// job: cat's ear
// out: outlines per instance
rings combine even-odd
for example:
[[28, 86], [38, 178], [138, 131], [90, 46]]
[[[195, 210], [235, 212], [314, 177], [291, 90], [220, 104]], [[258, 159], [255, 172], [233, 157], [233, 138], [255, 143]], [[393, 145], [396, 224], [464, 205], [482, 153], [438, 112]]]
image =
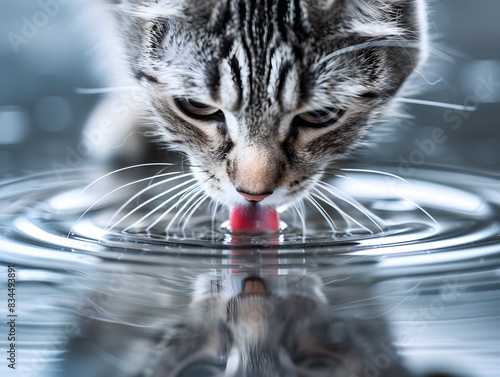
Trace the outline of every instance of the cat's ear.
[[313, 19], [311, 23], [335, 29], [336, 35], [343, 34], [347, 36], [387, 38], [398, 38], [405, 39], [409, 36], [413, 39], [424, 31], [425, 27], [424, 5], [422, 0], [322, 0], [317, 2], [313, 1], [309, 2], [310, 14]]

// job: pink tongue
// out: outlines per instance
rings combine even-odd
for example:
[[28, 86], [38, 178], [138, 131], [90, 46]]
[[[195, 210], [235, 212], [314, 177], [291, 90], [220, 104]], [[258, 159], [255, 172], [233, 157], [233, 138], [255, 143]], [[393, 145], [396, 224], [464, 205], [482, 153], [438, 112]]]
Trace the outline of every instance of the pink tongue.
[[232, 231], [235, 232], [260, 233], [271, 233], [279, 231], [279, 216], [275, 208], [263, 208], [259, 206], [246, 206], [244, 207], [236, 207], [231, 210], [229, 222]]

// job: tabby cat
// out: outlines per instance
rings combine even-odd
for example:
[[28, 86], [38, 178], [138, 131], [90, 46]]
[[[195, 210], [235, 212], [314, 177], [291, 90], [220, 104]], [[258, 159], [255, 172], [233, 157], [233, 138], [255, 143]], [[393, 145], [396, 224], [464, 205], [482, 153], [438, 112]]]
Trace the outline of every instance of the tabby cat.
[[[148, 114], [146, 123], [154, 143], [184, 153], [202, 188], [211, 198], [230, 207], [256, 202], [263, 206], [277, 207], [299, 201], [313, 188], [332, 161], [352, 150], [370, 132], [370, 128], [390, 113], [394, 97], [409, 76], [425, 58], [427, 41], [424, 0], [116, 0], [112, 7], [116, 12], [129, 68], [142, 89], [143, 102]], [[130, 127], [125, 125], [108, 143], [122, 144], [126, 135], [131, 135], [139, 122], [130, 121]], [[122, 148], [122, 156], [133, 162], [140, 162], [137, 150]], [[139, 142], [139, 149], [145, 151], [155, 149], [151, 143]]]
[[[71, 341], [60, 376], [87, 377], [246, 377], [414, 377], [402, 367], [402, 359], [390, 338], [388, 326], [366, 287], [335, 287], [336, 297], [327, 299], [321, 288], [324, 283], [314, 274], [267, 275], [263, 276], [242, 274], [214, 276], [205, 272], [197, 276], [192, 284], [177, 286], [175, 281], [180, 278], [173, 273], [168, 279], [156, 279], [123, 274], [124, 281], [117, 285], [127, 288], [114, 292], [112, 299], [99, 300], [100, 291], [87, 298], [94, 304], [82, 314], [82, 334]], [[356, 303], [371, 302], [364, 306]]]

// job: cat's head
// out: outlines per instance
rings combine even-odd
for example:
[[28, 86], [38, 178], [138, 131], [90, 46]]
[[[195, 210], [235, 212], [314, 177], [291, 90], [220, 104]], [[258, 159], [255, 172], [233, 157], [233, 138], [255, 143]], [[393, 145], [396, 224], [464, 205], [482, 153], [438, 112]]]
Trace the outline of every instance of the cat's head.
[[186, 154], [205, 190], [214, 198], [231, 206], [245, 205], [249, 198], [274, 207], [292, 202], [304, 196], [321, 176], [328, 164], [334, 159], [344, 155], [358, 144], [371, 125], [380, 120], [392, 98], [423, 57], [425, 46], [425, 25], [422, 0], [255, 0], [210, 0], [160, 0], [136, 2], [142, 6], [123, 5], [129, 49], [134, 71], [146, 90], [157, 139]]
[[[242, 281], [241, 292], [233, 296], [229, 287], [232, 279], [214, 280], [204, 278], [207, 289], [203, 289], [203, 283], [197, 287], [197, 293], [189, 311], [165, 339], [164, 348], [159, 348], [155, 358], [149, 361], [150, 369], [144, 376], [151, 377], [233, 377], [237, 376], [260, 377], [348, 377], [368, 375], [378, 375], [388, 377], [404, 377], [409, 375], [402, 367], [396, 350], [387, 336], [387, 330], [382, 320], [374, 320], [370, 323], [357, 320], [351, 313], [333, 314], [320, 288], [321, 281], [314, 275], [306, 276], [277, 276], [274, 282], [269, 279], [253, 278]], [[391, 353], [389, 362], [382, 368], [373, 367], [373, 360], [381, 353]]]

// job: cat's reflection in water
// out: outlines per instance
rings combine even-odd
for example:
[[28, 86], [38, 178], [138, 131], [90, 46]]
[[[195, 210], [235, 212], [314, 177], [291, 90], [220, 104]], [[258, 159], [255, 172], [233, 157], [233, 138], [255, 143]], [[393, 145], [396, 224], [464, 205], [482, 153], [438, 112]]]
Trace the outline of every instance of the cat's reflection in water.
[[[343, 376], [352, 377], [356, 375], [364, 376], [363, 358], [370, 356], [363, 349], [371, 339], [359, 340], [359, 345], [354, 344], [356, 336], [350, 323], [341, 318], [336, 318], [330, 313], [325, 298], [319, 289], [319, 281], [314, 278], [302, 276], [288, 279], [286, 290], [269, 290], [264, 279], [255, 277], [244, 279], [241, 284], [241, 292], [227, 300], [211, 295], [193, 302], [191, 316], [167, 343], [165, 353], [161, 356], [153, 377], [175, 376], [180, 377], [225, 376], [299, 376], [304, 377]], [[399, 370], [395, 364], [390, 370]]]
[[[173, 324], [151, 325], [159, 315], [139, 311], [141, 288], [134, 284], [136, 299], [127, 292], [123, 298], [114, 298], [111, 309], [106, 309], [109, 317], [105, 320], [92, 320], [85, 328], [81, 338], [72, 342], [64, 375], [101, 377], [199, 377], [225, 376], [370, 377], [402, 377], [411, 375], [401, 367], [401, 359], [391, 341], [382, 317], [377, 315], [369, 321], [357, 318], [360, 313], [354, 309], [335, 311], [321, 290], [322, 281], [314, 275], [281, 276], [229, 275], [218, 277], [202, 274], [195, 278], [194, 296]], [[175, 309], [172, 300], [164, 306], [153, 304], [166, 318]], [[140, 327], [122, 323], [139, 315], [144, 318]], [[347, 291], [338, 296], [353, 296]], [[154, 292], [156, 288], [150, 286], [147, 291]], [[121, 316], [113, 315], [113, 310]], [[160, 331], [162, 326], [166, 333]]]

